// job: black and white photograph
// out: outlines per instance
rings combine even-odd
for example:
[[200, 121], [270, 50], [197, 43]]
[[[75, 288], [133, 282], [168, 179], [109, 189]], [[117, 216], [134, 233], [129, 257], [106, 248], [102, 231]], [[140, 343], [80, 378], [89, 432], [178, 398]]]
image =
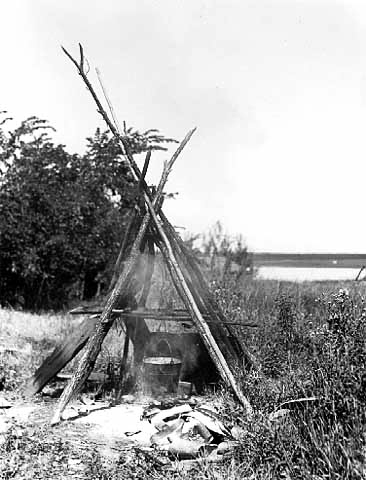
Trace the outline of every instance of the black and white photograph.
[[0, 480], [366, 480], [366, 231], [365, 214], [366, 156], [366, 2], [360, 0], [11, 0], [0, 5]]

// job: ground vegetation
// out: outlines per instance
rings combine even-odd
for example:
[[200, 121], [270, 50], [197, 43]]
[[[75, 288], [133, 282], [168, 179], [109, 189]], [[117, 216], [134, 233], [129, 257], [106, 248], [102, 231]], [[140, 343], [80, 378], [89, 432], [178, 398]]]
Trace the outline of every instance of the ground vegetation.
[[[365, 479], [366, 376], [365, 372], [366, 332], [365, 285], [361, 282], [316, 282], [294, 283], [245, 278], [238, 282], [232, 276], [211, 281], [216, 297], [230, 320], [256, 323], [258, 328], [235, 326], [238, 337], [250, 347], [257, 359], [257, 369], [245, 374], [243, 369], [236, 371], [243, 390], [254, 407], [254, 417], [249, 421], [224, 385], [214, 394], [220, 401], [222, 418], [239, 432], [240, 444], [233, 457], [218, 464], [201, 463], [188, 472], [166, 470], [153, 458], [148, 458], [137, 451], [127, 453], [122, 450], [119, 461], [106, 463], [93, 445], [82, 442], [82, 449], [65, 438], [55, 437], [54, 431], [44, 426], [22, 426], [9, 431], [1, 448], [1, 478], [26, 478], [37, 471], [37, 478], [49, 478], [51, 469], [53, 478], [65, 478], [70, 460], [79, 478], [100, 478], [107, 479], [134, 478], [177, 479], [181, 478], [214, 479], [351, 479]], [[41, 355], [45, 356], [59, 339], [73, 328], [69, 318], [49, 316], [38, 316], [3, 309], [0, 335], [2, 344], [12, 344], [20, 348], [18, 352], [0, 353], [0, 375], [2, 394], [11, 399], [19, 398], [24, 384], [31, 374]], [[118, 329], [114, 329], [107, 338], [96, 368], [102, 370], [111, 362], [117, 363], [121, 357]]]
[[[3, 112], [0, 131], [0, 302], [4, 306], [35, 310], [48, 309], [60, 309], [74, 300], [90, 299], [107, 288], [131, 210], [136, 203], [136, 186], [115, 140], [107, 133], [97, 129], [94, 135], [87, 139], [86, 152], [82, 155], [68, 153], [64, 145], [55, 144], [52, 138], [53, 128], [45, 121], [32, 116], [10, 131], [6, 130], [10, 119]], [[150, 150], [165, 149], [165, 144], [174, 140], [161, 136], [157, 130], [151, 130], [141, 133], [132, 129], [126, 129], [126, 138], [133, 153], [142, 153]]]

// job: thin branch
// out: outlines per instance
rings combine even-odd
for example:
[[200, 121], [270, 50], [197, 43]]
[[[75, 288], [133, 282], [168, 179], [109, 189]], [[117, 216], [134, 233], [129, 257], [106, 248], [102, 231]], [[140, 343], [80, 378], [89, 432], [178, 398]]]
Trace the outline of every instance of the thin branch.
[[[126, 159], [129, 167], [137, 180], [141, 177], [141, 173], [133, 157], [129, 152], [128, 145], [125, 138], [121, 135], [119, 133], [116, 127], [109, 118], [98, 97], [85, 72], [81, 63], [79, 64], [65, 48], [61, 47], [64, 52], [76, 67], [85, 84], [97, 106], [97, 110], [111, 131], [113, 135], [117, 138], [122, 154]], [[143, 179], [142, 184], [143, 191], [151, 198], [151, 195], [148, 186]], [[190, 137], [192, 136], [196, 128], [191, 131]], [[124, 121], [124, 128], [126, 131], [126, 126]], [[184, 148], [184, 144], [182, 148]]]
[[[73, 395], [80, 389], [92, 370], [104, 339], [113, 323], [114, 319], [112, 315], [113, 310], [118, 304], [119, 298], [130, 281], [131, 275], [139, 257], [141, 244], [145, 236], [151, 217], [151, 212], [155, 212], [154, 207], [159, 204], [169, 173], [173, 165], [179, 154], [173, 155], [171, 161], [165, 165], [152, 205], [151, 210], [146, 212], [136, 237], [127, 261], [104, 307], [103, 312], [93, 334], [89, 339], [84, 353], [71, 380], [64, 390], [61, 396], [57, 407], [51, 422], [51, 426], [59, 423], [63, 411]], [[180, 146], [181, 147], [188, 141], [186, 137]], [[178, 149], [179, 153], [182, 148]]]
[[147, 243], [147, 259], [145, 268], [145, 272], [143, 284], [143, 288], [139, 300], [138, 305], [140, 308], [146, 307], [147, 299], [150, 291], [153, 273], [154, 272], [155, 256], [155, 251], [153, 238], [149, 237]]
[[84, 68], [84, 55], [83, 48], [81, 44], [82, 43], [79, 43], [80, 59], [80, 67], [82, 71]]
[[[130, 217], [124, 236], [117, 259], [115, 265], [114, 270], [110, 284], [109, 289], [111, 289], [115, 283], [118, 277], [118, 274], [123, 257], [125, 253], [129, 238], [132, 226], [136, 218], [137, 207], [137, 203], [138, 197], [136, 197], [136, 201], [134, 206], [134, 210], [131, 213]], [[151, 150], [146, 155], [141, 177], [137, 186], [138, 192], [141, 188], [141, 183], [144, 179], [146, 175], [150, 161], [151, 155]]]
[[112, 104], [111, 102], [105, 86], [102, 80], [102, 76], [100, 71], [97, 67], [95, 70], [101, 87], [106, 101], [108, 105], [111, 115], [119, 135], [121, 135], [121, 131], [119, 123]]
[[[158, 200], [152, 202], [150, 192], [145, 181], [143, 181], [144, 199], [148, 209], [145, 219], [149, 222], [151, 217], [162, 240], [163, 248], [162, 252], [167, 261], [170, 265], [178, 281], [178, 285], [186, 304], [198, 329], [211, 356], [222, 376], [234, 391], [237, 397], [246, 409], [247, 413], [250, 414], [252, 410], [251, 406], [240, 390], [229, 367], [199, 310], [185, 279], [179, 264], [176, 259], [169, 239], [157, 216], [155, 209]], [[127, 158], [130, 169], [139, 180], [141, 174], [130, 152], [127, 144], [125, 138], [121, 136], [103, 108], [91, 84], [85, 74], [82, 63], [78, 66], [77, 62], [66, 52], [76, 66], [86, 85], [98, 106], [98, 110], [115, 136], [118, 140], [122, 153]], [[161, 185], [164, 185], [176, 159], [179, 154], [194, 133], [195, 129], [189, 132], [170, 161], [165, 163], [163, 173], [158, 188], [157, 195], [162, 193]], [[104, 322], [108, 321], [109, 313], [103, 312], [102, 320], [104, 316]], [[56, 422], [59, 418], [61, 405], [55, 415]], [[79, 367], [79, 375], [83, 373]], [[92, 349], [93, 345], [89, 347]]]

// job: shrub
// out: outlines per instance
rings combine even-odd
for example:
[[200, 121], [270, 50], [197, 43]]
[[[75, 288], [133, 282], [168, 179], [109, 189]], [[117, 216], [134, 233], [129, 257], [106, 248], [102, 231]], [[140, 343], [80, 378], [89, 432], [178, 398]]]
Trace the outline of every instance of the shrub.
[[[127, 220], [126, 213], [135, 203], [137, 192], [135, 183], [129, 170], [121, 155], [117, 142], [106, 133], [99, 130], [88, 141], [86, 153], [82, 156], [69, 154], [63, 145], [55, 145], [47, 134], [54, 129], [43, 120], [31, 117], [7, 135], [0, 127], [0, 295], [2, 305], [34, 310], [63, 308], [72, 298], [90, 299], [104, 288], [108, 288], [113, 264], [117, 255]], [[156, 129], [141, 133], [127, 129], [126, 134], [133, 152], [141, 152], [154, 149], [164, 149], [163, 143], [173, 141], [157, 134]]]

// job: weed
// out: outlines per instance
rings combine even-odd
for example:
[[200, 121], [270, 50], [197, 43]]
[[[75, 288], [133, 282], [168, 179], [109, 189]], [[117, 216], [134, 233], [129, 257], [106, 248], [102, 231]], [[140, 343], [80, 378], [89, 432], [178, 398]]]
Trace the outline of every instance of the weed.
[[[240, 432], [240, 445], [233, 458], [218, 464], [201, 463], [188, 472], [176, 470], [166, 471], [156, 463], [156, 458], [148, 458], [140, 452], [122, 453], [119, 462], [107, 464], [93, 448], [81, 453], [72, 445], [51, 436], [48, 432], [34, 429], [12, 430], [0, 450], [2, 460], [0, 478], [66, 478], [66, 457], [75, 459], [75, 466], [79, 465], [78, 478], [97, 478], [108, 480], [127, 478], [164, 480], [183, 479], [208, 480], [249, 478], [253, 480], [281, 479], [308, 480], [332, 479], [360, 480], [366, 477], [365, 461], [366, 403], [366, 331], [365, 286], [361, 284], [340, 285], [333, 282], [295, 284], [242, 278], [238, 280], [229, 277], [213, 282], [215, 294], [228, 319], [235, 322], [256, 323], [259, 328], [235, 327], [236, 335], [256, 354], [259, 368], [248, 373], [236, 370], [243, 389], [256, 411], [250, 423], [230, 394], [223, 388], [216, 393], [215, 403], [220, 404], [220, 414], [230, 427], [237, 427]], [[14, 353], [4, 352], [0, 355], [0, 375], [3, 389], [14, 393], [30, 375], [39, 361], [67, 331], [71, 331], [70, 320], [47, 316], [29, 316], [23, 313], [1, 311], [0, 345], [13, 345], [20, 350]], [[95, 368], [104, 370], [108, 364], [117, 371], [122, 342], [117, 332], [111, 333]], [[283, 421], [269, 421], [269, 415], [284, 402], [305, 397], [314, 400], [294, 402], [290, 411]]]

